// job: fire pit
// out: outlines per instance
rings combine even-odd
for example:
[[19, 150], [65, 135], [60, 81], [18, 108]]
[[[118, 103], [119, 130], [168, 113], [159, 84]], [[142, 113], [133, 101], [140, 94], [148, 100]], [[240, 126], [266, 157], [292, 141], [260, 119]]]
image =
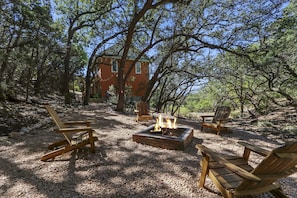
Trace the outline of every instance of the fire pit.
[[167, 134], [162, 133], [164, 132], [151, 132], [154, 128], [154, 124], [146, 129], [141, 131], [134, 134], [132, 138], [134, 142], [140, 143], [156, 147], [165, 148], [163, 149], [179, 150], [183, 150], [188, 146], [192, 139], [193, 135], [193, 129], [189, 128], [181, 127], [174, 129], [166, 129], [167, 133]]
[[[165, 128], [164, 125], [160, 124], [160, 120], [162, 120], [160, 117], [157, 121], [156, 125], [153, 125], [145, 129], [134, 134], [133, 134], [132, 138], [134, 142], [140, 143], [156, 147], [165, 148], [163, 149], [179, 150], [183, 150], [188, 146], [191, 141], [193, 137], [193, 128], [181, 127], [168, 128], [168, 125], [167, 123]], [[175, 123], [176, 119], [174, 122]]]

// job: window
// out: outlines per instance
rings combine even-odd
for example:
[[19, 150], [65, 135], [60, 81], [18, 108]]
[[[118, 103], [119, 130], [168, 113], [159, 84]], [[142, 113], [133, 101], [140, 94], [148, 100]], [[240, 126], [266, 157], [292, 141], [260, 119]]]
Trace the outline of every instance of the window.
[[138, 61], [135, 65], [135, 73], [137, 74], [141, 74], [141, 63], [139, 62]]
[[112, 60], [111, 68], [111, 72], [113, 73], [117, 73], [118, 71], [118, 64], [117, 60]]

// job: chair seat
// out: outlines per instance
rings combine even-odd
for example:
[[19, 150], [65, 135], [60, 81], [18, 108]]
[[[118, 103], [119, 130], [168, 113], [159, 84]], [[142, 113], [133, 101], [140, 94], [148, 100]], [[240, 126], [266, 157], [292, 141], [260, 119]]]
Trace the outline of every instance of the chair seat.
[[71, 139], [70, 141], [71, 145], [76, 145], [83, 141], [88, 140], [89, 136], [88, 132], [84, 132], [80, 134], [74, 134]]
[[214, 123], [202, 123], [203, 127], [213, 128], [217, 128], [218, 126], [218, 124]]
[[[229, 190], [236, 189], [243, 180], [243, 178], [235, 174], [230, 170], [223, 165], [211, 159], [210, 158], [209, 166], [209, 170], [211, 175], [217, 178], [217, 179], [224, 188]], [[248, 164], [242, 157], [232, 156], [222, 156], [230, 162], [249, 172], [253, 171], [253, 167]]]
[[145, 121], [153, 119], [152, 118], [152, 116], [148, 115], [140, 115], [142, 116], [138, 117], [137, 121]]

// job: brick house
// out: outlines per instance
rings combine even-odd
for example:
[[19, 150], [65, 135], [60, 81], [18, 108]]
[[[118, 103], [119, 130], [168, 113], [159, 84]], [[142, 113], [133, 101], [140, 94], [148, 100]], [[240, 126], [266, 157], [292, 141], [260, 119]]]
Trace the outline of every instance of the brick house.
[[[105, 50], [96, 57], [96, 65], [94, 70], [95, 76], [91, 86], [91, 96], [97, 96], [101, 98], [106, 98], [108, 90], [113, 85], [117, 91], [117, 87], [118, 82], [117, 81], [118, 69], [120, 62], [123, 50], [119, 45], [115, 45]], [[147, 86], [149, 81], [149, 59], [145, 56], [138, 61], [135, 66], [126, 82], [126, 88], [130, 87], [130, 92], [131, 96], [135, 98], [139, 98], [144, 95]], [[124, 73], [126, 74], [130, 66], [135, 59], [137, 54], [135, 50], [130, 49], [125, 65], [124, 69]]]

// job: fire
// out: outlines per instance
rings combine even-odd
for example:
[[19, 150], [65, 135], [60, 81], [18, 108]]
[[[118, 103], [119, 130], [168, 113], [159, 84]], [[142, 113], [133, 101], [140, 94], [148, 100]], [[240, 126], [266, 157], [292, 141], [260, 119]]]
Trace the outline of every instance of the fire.
[[155, 123], [154, 131], [161, 131], [162, 128], [177, 128], [176, 125], [176, 120], [178, 120], [174, 117], [169, 117], [165, 118], [165, 122], [164, 123], [164, 119], [161, 114], [160, 114], [156, 120], [156, 125]]

